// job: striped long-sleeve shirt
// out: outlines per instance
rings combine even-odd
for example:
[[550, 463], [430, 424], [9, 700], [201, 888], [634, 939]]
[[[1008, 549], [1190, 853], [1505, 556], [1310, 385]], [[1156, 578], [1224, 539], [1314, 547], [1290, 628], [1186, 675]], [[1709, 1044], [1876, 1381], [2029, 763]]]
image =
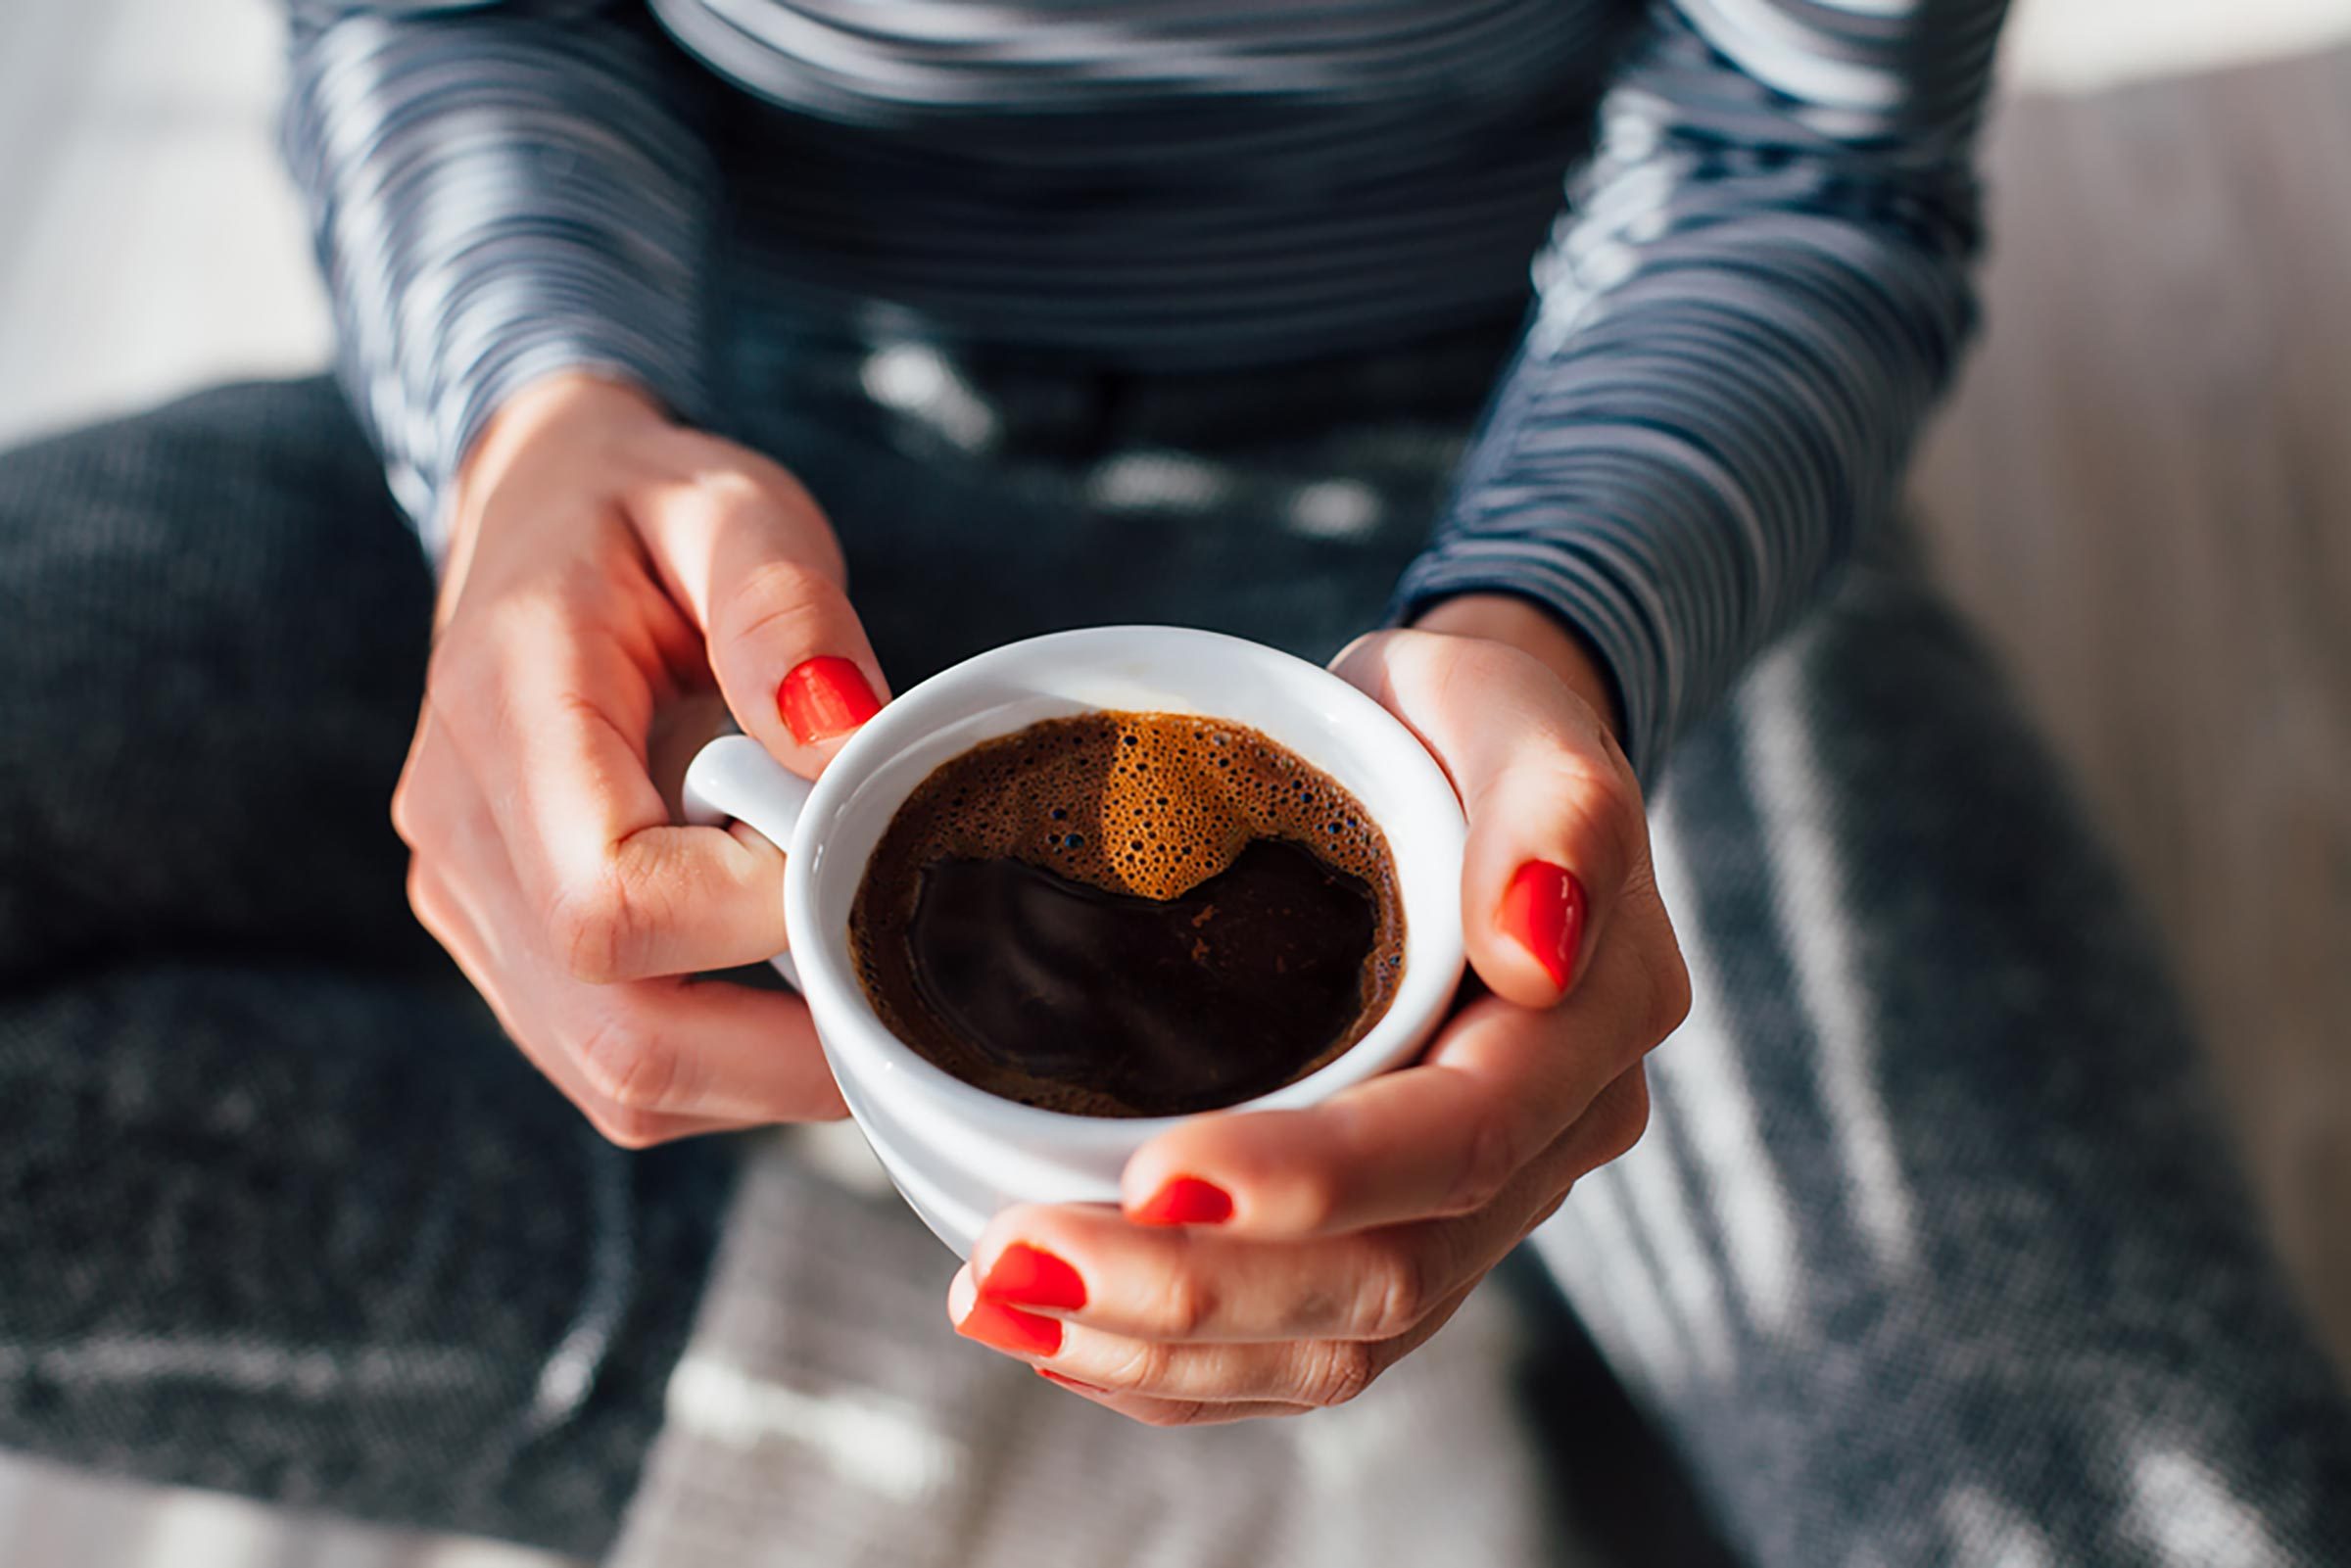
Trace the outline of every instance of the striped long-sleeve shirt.
[[1508, 312], [1535, 283], [1535, 309], [1429, 546], [1399, 587], [1399, 615], [1462, 592], [1514, 593], [1553, 608], [1595, 646], [1618, 686], [1629, 752], [1644, 771], [1810, 596], [1857, 532], [1891, 510], [1904, 454], [1969, 330], [1979, 210], [1969, 158], [2006, 0], [295, 0], [287, 142], [337, 307], [344, 375], [430, 548], [442, 491], [485, 419], [519, 386], [564, 366], [623, 372], [691, 419], [707, 418], [713, 270], [777, 301], [895, 314], [952, 338], [1056, 347], [1130, 369], [1227, 367], [1372, 348]]

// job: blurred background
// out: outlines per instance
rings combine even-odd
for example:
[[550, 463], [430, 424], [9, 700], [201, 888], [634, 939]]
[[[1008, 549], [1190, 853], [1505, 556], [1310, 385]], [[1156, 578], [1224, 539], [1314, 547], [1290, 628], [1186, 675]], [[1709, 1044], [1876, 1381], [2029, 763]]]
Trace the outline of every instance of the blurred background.
[[[2199, 1016], [2270, 1224], [2339, 1356], [2351, 1360], [2351, 0], [2016, 0], [1999, 113], [1986, 150], [1996, 247], [1985, 285], [1989, 330], [1917, 468], [1913, 501], [1944, 580], [1998, 646], [2157, 918]], [[0, 445], [228, 377], [308, 372], [325, 363], [328, 326], [299, 220], [271, 151], [278, 28], [272, 0], [0, 0]], [[0, 1563], [19, 1568], [547, 1568], [552, 1559], [484, 1543], [428, 1540], [277, 1515], [226, 1499], [102, 1483], [0, 1457]]]

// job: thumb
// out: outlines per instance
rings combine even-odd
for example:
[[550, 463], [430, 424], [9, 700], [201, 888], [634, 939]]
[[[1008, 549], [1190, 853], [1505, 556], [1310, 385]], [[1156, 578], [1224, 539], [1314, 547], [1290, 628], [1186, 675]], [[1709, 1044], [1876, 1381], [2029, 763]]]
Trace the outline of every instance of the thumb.
[[739, 725], [792, 771], [813, 779], [852, 733], [879, 710], [888, 693], [880, 666], [843, 588], [845, 572], [837, 543], [815, 502], [785, 470], [749, 452], [709, 440], [723, 454], [725, 467], [648, 494], [637, 506], [636, 524], [671, 593], [701, 630], [721, 693]]
[[1413, 729], [1445, 768], [1462, 799], [1468, 824], [1463, 885], [1464, 940], [1472, 967], [1493, 992], [1520, 1006], [1549, 1007], [1574, 984], [1627, 887], [1649, 864], [1648, 836], [1638, 787], [1594, 712], [1536, 658], [1495, 641], [1395, 630], [1360, 641], [1341, 655], [1336, 672], [1372, 695]]

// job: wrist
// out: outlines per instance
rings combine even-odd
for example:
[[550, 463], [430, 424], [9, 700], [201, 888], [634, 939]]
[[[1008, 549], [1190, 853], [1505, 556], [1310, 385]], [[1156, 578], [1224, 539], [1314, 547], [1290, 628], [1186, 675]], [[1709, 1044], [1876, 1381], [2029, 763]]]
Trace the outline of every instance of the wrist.
[[634, 383], [610, 373], [570, 368], [534, 380], [507, 397], [485, 421], [453, 475], [450, 498], [448, 565], [456, 569], [468, 553], [491, 498], [509, 475], [527, 463], [530, 454], [551, 441], [587, 439], [603, 449], [635, 427], [664, 427], [670, 422], [658, 401]]
[[552, 431], [590, 425], [667, 424], [667, 416], [655, 399], [632, 381], [599, 371], [575, 369], [556, 372], [528, 383], [505, 400], [485, 422], [459, 464], [455, 478], [459, 496], [485, 491], [524, 451]]
[[1591, 644], [1558, 616], [1524, 598], [1503, 594], [1466, 594], [1444, 599], [1430, 606], [1412, 622], [1416, 629], [1448, 635], [1478, 638], [1505, 643], [1537, 659], [1596, 711], [1612, 736], [1621, 736], [1622, 722], [1611, 675]]

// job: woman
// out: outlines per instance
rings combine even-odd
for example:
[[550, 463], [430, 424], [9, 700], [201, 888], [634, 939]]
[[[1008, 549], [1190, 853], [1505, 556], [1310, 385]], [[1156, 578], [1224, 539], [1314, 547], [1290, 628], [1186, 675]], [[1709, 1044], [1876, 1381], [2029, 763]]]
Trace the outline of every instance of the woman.
[[[693, 1136], [840, 1113], [797, 999], [702, 975], [781, 949], [778, 853], [750, 832], [670, 828], [652, 754], [668, 714], [709, 689], [783, 761], [813, 775], [891, 689], [984, 645], [1057, 626], [1142, 618], [1213, 625], [1328, 657], [1424, 737], [1470, 813], [1465, 933], [1478, 985], [1421, 1065], [1297, 1117], [1197, 1119], [1136, 1158], [1121, 1212], [1034, 1208], [999, 1215], [944, 1301], [957, 1332], [1140, 1424], [1225, 1423], [1343, 1402], [1426, 1343], [1522, 1237], [1671, 1441], [1733, 1552], [1750, 1561], [2187, 1560], [2215, 1518], [2240, 1561], [2311, 1561], [2343, 1543], [2351, 1465], [2339, 1399], [2246, 1224], [2171, 1003], [2047, 772], [1887, 534], [1904, 452], [1967, 335], [1978, 216], [1970, 165], [2001, 0], [1368, 0], [1336, 6], [913, 5], [786, 0], [295, 4], [287, 142], [337, 307], [350, 420], [319, 385], [239, 388], [9, 456], [0, 476], [12, 610], [8, 1026], [0, 1062], [16, 1186], [1, 1406], [11, 1443], [165, 1476], [593, 1551], [609, 1541], [670, 1400], [755, 1278], [814, 1291], [813, 1318], [855, 1322], [904, 1278], [738, 1210], [712, 1264], [732, 1155]], [[909, 1327], [819, 1361], [854, 1377], [947, 1363]], [[377, 813], [390, 795], [409, 904], [495, 1018], [415, 944]], [[908, 1527], [841, 1493], [842, 1539], [878, 1556]], [[1664, 834], [1654, 851], [1642, 794], [1679, 743]], [[1751, 658], [1825, 602], [1711, 721]], [[439, 582], [397, 538], [377, 459]]]

